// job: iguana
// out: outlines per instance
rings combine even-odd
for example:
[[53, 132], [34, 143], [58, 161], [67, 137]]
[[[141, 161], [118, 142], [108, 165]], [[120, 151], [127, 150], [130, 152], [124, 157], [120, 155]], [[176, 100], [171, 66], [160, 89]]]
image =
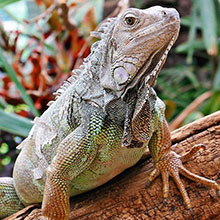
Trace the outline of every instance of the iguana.
[[157, 96], [153, 88], [159, 72], [165, 61], [168, 53], [177, 38], [180, 25], [179, 13], [174, 9], [163, 8], [158, 5], [144, 10], [131, 8], [126, 10], [123, 14], [104, 23], [92, 35], [101, 39], [93, 44], [90, 55], [85, 59], [83, 64], [57, 92], [56, 99], [43, 114], [40, 118], [36, 118], [29, 135], [19, 146], [21, 150], [14, 167], [13, 178], [0, 178], [0, 214], [1, 218], [9, 215], [30, 204], [42, 202], [42, 213], [45, 219], [55, 220], [67, 220], [70, 211], [69, 204], [69, 197], [88, 191], [103, 184], [123, 171], [137, 163], [148, 146], [153, 159], [155, 167], [148, 178], [147, 185], [161, 173], [163, 182], [163, 196], [166, 201], [168, 196], [169, 186], [168, 177], [173, 177], [183, 197], [185, 204], [188, 209], [192, 208], [186, 191], [179, 177], [180, 173], [193, 180], [209, 186], [220, 191], [220, 186], [214, 181], [203, 178], [192, 173], [184, 168], [181, 161], [193, 155], [203, 145], [197, 145], [187, 154], [181, 157], [171, 150], [171, 141], [169, 129], [164, 115], [165, 105]]

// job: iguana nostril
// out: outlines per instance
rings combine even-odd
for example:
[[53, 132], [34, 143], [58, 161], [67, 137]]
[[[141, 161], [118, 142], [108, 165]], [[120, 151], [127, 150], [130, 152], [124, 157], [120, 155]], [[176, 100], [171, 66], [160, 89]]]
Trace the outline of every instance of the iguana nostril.
[[180, 21], [180, 17], [178, 11], [174, 9], [169, 9], [169, 18], [174, 21]]

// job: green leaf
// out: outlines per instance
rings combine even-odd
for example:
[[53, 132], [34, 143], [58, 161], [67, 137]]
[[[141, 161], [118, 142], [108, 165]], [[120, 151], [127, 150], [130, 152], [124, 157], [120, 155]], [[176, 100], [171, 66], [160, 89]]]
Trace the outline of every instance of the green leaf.
[[215, 6], [214, 1], [200, 0], [198, 0], [199, 7], [200, 11], [200, 16], [202, 24], [202, 30], [204, 42], [206, 49], [209, 55], [216, 56], [218, 52], [217, 35], [217, 23], [216, 19]]
[[104, 4], [104, 0], [92, 0], [90, 1], [86, 1], [79, 7], [78, 8], [74, 14], [72, 19], [73, 19], [76, 25], [79, 25], [82, 21], [88, 11], [92, 8], [94, 8], [96, 16], [96, 22], [99, 23], [102, 21], [103, 8]]
[[219, 57], [219, 62], [218, 69], [217, 69], [213, 83], [213, 87], [214, 91], [220, 91], [220, 59]]
[[0, 0], [0, 8], [2, 8], [10, 4], [20, 1], [21, 0]]
[[200, 84], [197, 78], [196, 79], [196, 75], [191, 71], [185, 71], [185, 76], [190, 80], [192, 85], [193, 85], [194, 88], [198, 88], [200, 85]]
[[190, 123], [203, 117], [205, 116], [201, 113], [203, 112], [196, 111], [194, 112], [193, 112], [189, 115], [187, 117], [184, 121], [182, 125], [185, 125]]
[[[181, 25], [188, 27], [190, 27], [192, 22], [192, 17], [190, 16], [186, 16], [182, 18], [181, 19]], [[201, 29], [202, 25], [200, 20], [198, 19], [196, 19], [195, 24], [198, 29]]]
[[187, 16], [182, 18], [181, 19], [181, 25], [189, 27], [191, 25], [192, 19], [191, 17]]
[[19, 19], [12, 13], [7, 9], [5, 8], [2, 9], [10, 18], [18, 23], [22, 24], [22, 21]]
[[89, 2], [84, 3], [81, 7], [80, 6], [74, 14], [72, 19], [73, 19], [76, 25], [79, 25], [82, 21], [87, 12], [89, 11], [92, 6], [93, 8], [93, 5], [91, 1], [87, 1]]
[[197, 1], [193, 1], [192, 14], [192, 20], [190, 25], [189, 36], [188, 42], [189, 46], [188, 52], [187, 54], [187, 58], [186, 60], [188, 64], [192, 64], [192, 59], [194, 51], [194, 47], [193, 47], [196, 36], [196, 31], [197, 27], [196, 29], [197, 17], [197, 9], [198, 9], [197, 5]]
[[184, 43], [181, 44], [175, 48], [175, 51], [178, 53], [187, 53], [190, 49], [191, 51], [191, 46], [194, 50], [198, 50], [206, 48], [205, 47], [203, 40], [194, 40], [193, 44], [191, 45], [192, 44], [188, 41]]
[[0, 108], [6, 108], [8, 104], [7, 103], [1, 96], [0, 98]]
[[104, 5], [104, 0], [93, 0], [92, 3], [93, 1], [94, 10], [95, 8], [96, 19], [96, 23], [100, 23], [102, 20], [103, 11]]
[[134, 3], [135, 7], [137, 8], [141, 8], [143, 4], [142, 0], [135, 0]]
[[214, 92], [211, 98], [206, 101], [202, 107], [202, 109], [201, 109], [204, 114], [207, 115], [217, 111], [220, 110], [220, 92]]
[[28, 104], [31, 110], [35, 116], [39, 116], [39, 113], [35, 107], [33, 102], [30, 96], [27, 94], [25, 89], [19, 81], [17, 77], [16, 73], [12, 67], [7, 61], [7, 60], [4, 55], [3, 52], [2, 48], [0, 46], [0, 60], [2, 64], [3, 69], [5, 70], [7, 74], [16, 85], [21, 94], [21, 96], [26, 104]]
[[215, 92], [212, 97], [210, 107], [210, 112], [212, 113], [217, 111], [220, 110], [220, 92]]
[[4, 154], [8, 153], [9, 149], [9, 147], [7, 143], [2, 143], [0, 146], [0, 154]]
[[31, 120], [25, 118], [12, 113], [6, 113], [4, 110], [0, 109], [0, 130], [2, 130], [21, 136], [26, 137], [28, 134], [33, 125], [33, 124], [31, 121]]
[[3, 166], [5, 166], [11, 163], [11, 158], [8, 156], [7, 156], [3, 158], [1, 162]]

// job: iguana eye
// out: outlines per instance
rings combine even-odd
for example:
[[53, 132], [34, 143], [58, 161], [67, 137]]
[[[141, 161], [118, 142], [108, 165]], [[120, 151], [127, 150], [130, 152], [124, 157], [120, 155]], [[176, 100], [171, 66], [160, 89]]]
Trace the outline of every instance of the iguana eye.
[[124, 18], [126, 19], [124, 19], [126, 24], [130, 26], [134, 25], [135, 24], [137, 19], [136, 18], [136, 17], [129, 15]]
[[161, 11], [163, 17], [167, 17], [167, 15], [166, 11], [162, 10], [164, 11]]

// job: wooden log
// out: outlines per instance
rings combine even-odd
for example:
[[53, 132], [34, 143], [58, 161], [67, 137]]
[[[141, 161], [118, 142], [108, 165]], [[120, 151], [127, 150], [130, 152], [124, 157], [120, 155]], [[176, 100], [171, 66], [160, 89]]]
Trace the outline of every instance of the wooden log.
[[[185, 208], [181, 195], [171, 177], [170, 180], [170, 189], [169, 198], [167, 204], [163, 206], [162, 189], [162, 182], [160, 176], [153, 182], [147, 190], [145, 187], [146, 181], [149, 174], [153, 167], [152, 159], [147, 151], [143, 158], [133, 167], [128, 169], [121, 174], [102, 186], [94, 190], [72, 198], [71, 201], [71, 207], [70, 220], [99, 219], [101, 220], [106, 219], [123, 220], [144, 219], [149, 220], [156, 219], [172, 219], [179, 220], [192, 219], [197, 220], [220, 219], [220, 200], [216, 195], [215, 191], [192, 181], [184, 177], [182, 179], [190, 198], [193, 207], [194, 215], [192, 216], [190, 212]], [[196, 156], [185, 163], [185, 167], [191, 171], [201, 176], [216, 180], [220, 183], [220, 110], [218, 112], [203, 118], [172, 132], [172, 147], [177, 153], [182, 154], [190, 150], [193, 145], [201, 143], [206, 144], [206, 150], [199, 151]], [[33, 220], [40, 219], [41, 213], [40, 206], [34, 206], [32, 205], [24, 209], [5, 219], [6, 220]]]

